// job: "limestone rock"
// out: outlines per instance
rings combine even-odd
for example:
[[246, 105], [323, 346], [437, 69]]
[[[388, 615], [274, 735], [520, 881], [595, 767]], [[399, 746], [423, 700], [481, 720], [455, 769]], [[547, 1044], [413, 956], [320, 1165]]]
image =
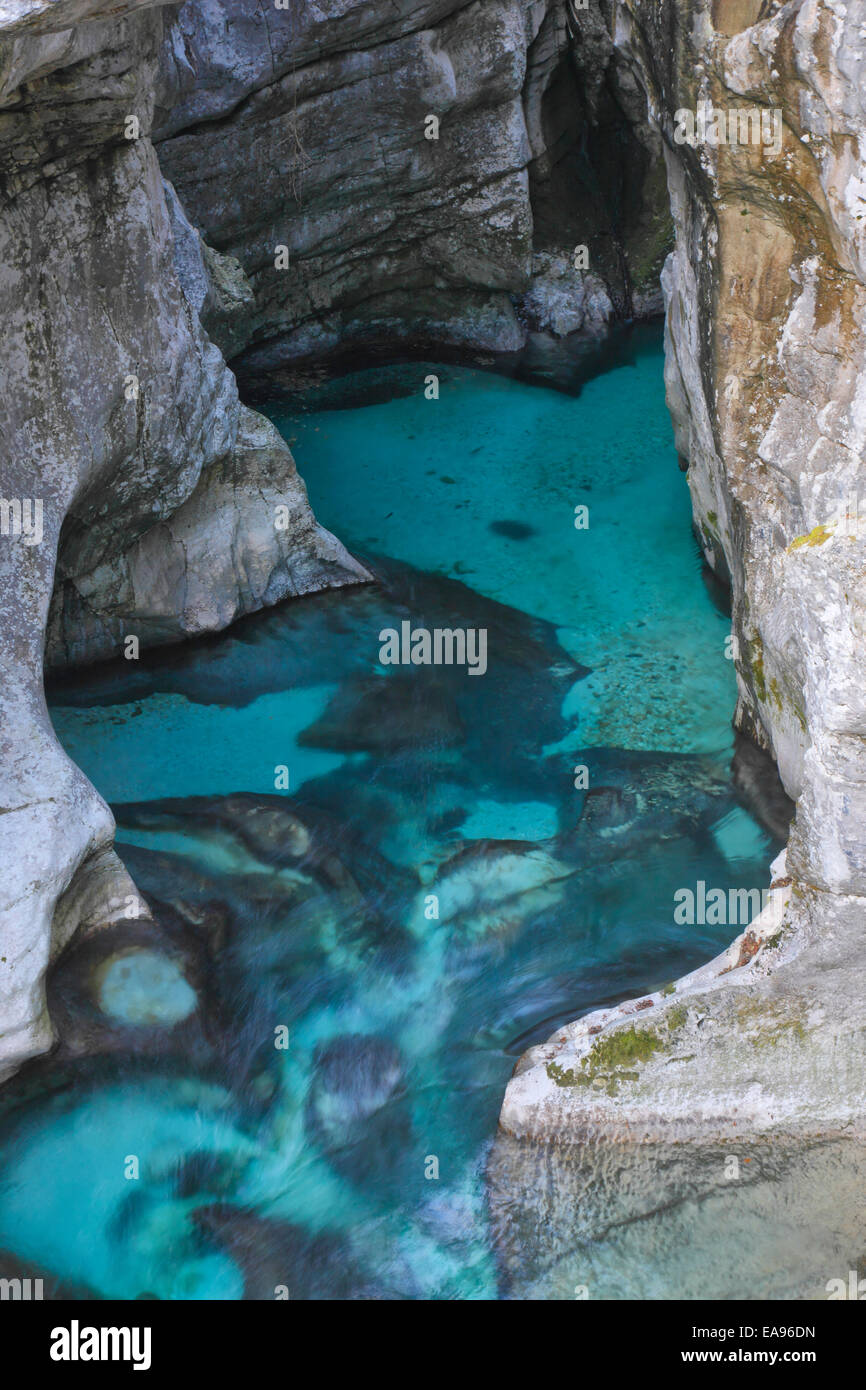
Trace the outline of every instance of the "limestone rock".
[[[501, 1124], [511, 1133], [566, 1142], [588, 1134], [711, 1139], [738, 1131], [821, 1135], [862, 1131], [859, 1078], [864, 1068], [862, 919], [866, 903], [866, 708], [863, 648], [865, 509], [857, 494], [866, 426], [866, 207], [859, 154], [866, 131], [863, 48], [858, 9], [815, 0], [797, 0], [768, 12], [756, 2], [727, 7], [691, 0], [684, 8], [615, 6], [617, 43], [646, 90], [650, 112], [664, 142], [677, 241], [662, 278], [667, 307], [666, 381], [680, 454], [687, 460], [695, 523], [708, 562], [732, 582], [739, 727], [775, 757], [786, 795], [797, 803], [784, 869], [775, 870], [786, 902], [781, 920], [766, 911], [723, 957], [678, 983], [672, 1001], [653, 996], [652, 1028], [634, 1044], [645, 1053], [625, 1077], [595, 1064], [634, 1043], [619, 1014], [583, 1019], [526, 1057], [505, 1098]], [[766, 115], [768, 138], [702, 143], [676, 140], [676, 112], [696, 109], [702, 101], [723, 112], [745, 107]]]
[[230, 456], [203, 471], [193, 492], [175, 512], [148, 531], [127, 551], [85, 575], [69, 580], [55, 591], [49, 622], [48, 665], [58, 666], [111, 656], [122, 649], [127, 634], [138, 636], [143, 645], [152, 645], [223, 628], [241, 616], [289, 596], [370, 579], [366, 570], [349, 556], [337, 539], [315, 522], [290, 452], [274, 426], [253, 411], [238, 406], [235, 445]]
[[233, 356], [245, 342], [244, 315], [252, 307], [254, 291], [236, 257], [223, 255], [207, 245], [188, 219], [172, 185], [164, 178], [163, 183], [172, 232], [175, 268], [184, 293], [198, 316], [209, 337], [220, 349], [226, 358]]
[[[580, 270], [558, 292], [564, 304], [541, 318], [556, 318], [556, 332], [569, 332], [575, 317], [569, 298], [587, 299], [579, 323], [604, 318], [608, 279], [622, 316], [659, 311], [657, 219], [669, 228], [658, 136], [648, 127], [644, 94], [611, 42], [601, 18], [582, 14], [577, 37], [564, 0], [361, 0], [281, 10], [266, 6], [252, 16], [244, 0], [187, 0], [168, 28], [162, 53], [156, 132], [161, 163], [206, 245], [238, 259], [256, 297], [242, 310], [247, 347], [240, 360], [245, 374], [337, 351], [356, 342], [427, 341], [502, 353], [520, 348], [527, 334], [513, 307], [531, 284], [533, 251], [555, 249], [565, 264], [575, 241], [589, 241], [599, 279], [582, 295]], [[614, 132], [620, 160], [607, 160], [597, 131]], [[616, 172], [590, 195], [601, 164]], [[584, 103], [574, 66], [594, 90]], [[276, 263], [280, 246], [289, 265]]]
[[[166, 641], [216, 627], [287, 594], [366, 578], [336, 540], [316, 526], [289, 453], [268, 424], [239, 406], [236, 384], [178, 280], [172, 224], [149, 131], [163, 29], [163, 7], [145, 2], [107, 5], [93, 0], [38, 2], [0, 13], [0, 160], [5, 186], [0, 228], [4, 313], [0, 559], [0, 638], [5, 676], [0, 707], [0, 1076], [52, 1043], [42, 983], [50, 958], [71, 938], [84, 911], [112, 920], [111, 900], [136, 890], [110, 851], [113, 823], [108, 807], [55, 741], [42, 692], [43, 644], [52, 592], [59, 583], [51, 623], [55, 662], [109, 655], [132, 625], [143, 641]], [[278, 502], [287, 506], [288, 530], [276, 532], [273, 513]]]
[[[798, 804], [786, 865], [776, 867], [784, 915], [767, 911], [718, 959], [677, 984], [671, 1001], [655, 996], [649, 1024], [623, 1023], [625, 1010], [590, 1015], [523, 1059], [503, 1106], [502, 1125], [510, 1133], [569, 1142], [585, 1136], [712, 1139], [761, 1132], [823, 1135], [860, 1129], [862, 954], [857, 946], [863, 909], [864, 717], [860, 620], [863, 535], [852, 498], [863, 442], [857, 403], [864, 390], [862, 231], [850, 211], [862, 198], [857, 176], [837, 152], [864, 130], [856, 54], [862, 46], [844, 16], [821, 4], [793, 4], [745, 28], [748, 12], [726, 34], [715, 29], [707, 6], [697, 3], [681, 30], [672, 65], [659, 62], [669, 16], [646, 23], [620, 5], [621, 39], [631, 53], [666, 143], [678, 245], [666, 268], [668, 398], [689, 472], [696, 522], [708, 561], [732, 578], [739, 687], [738, 723], [775, 755], [786, 791]], [[721, 109], [750, 104], [785, 115], [779, 151], [738, 144], [696, 148], [673, 141], [673, 114], [705, 98]], [[636, 1066], [601, 1066], [635, 1044]]]
[[572, 264], [565, 254], [539, 253], [533, 259], [532, 286], [519, 302], [519, 307], [529, 327], [535, 331], [549, 331], [557, 338], [582, 330], [600, 336], [605, 332], [614, 312], [612, 303], [600, 278], [594, 274], [576, 275]]

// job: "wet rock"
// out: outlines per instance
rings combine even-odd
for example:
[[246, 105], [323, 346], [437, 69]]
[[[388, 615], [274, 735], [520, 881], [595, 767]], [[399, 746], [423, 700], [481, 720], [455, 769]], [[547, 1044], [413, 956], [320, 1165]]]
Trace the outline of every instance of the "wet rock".
[[589, 784], [577, 824], [563, 830], [557, 842], [559, 852], [570, 861], [574, 858], [582, 864], [593, 864], [636, 851], [649, 843], [689, 836], [699, 840], [713, 822], [732, 807], [731, 789], [719, 766], [711, 758], [595, 749], [587, 758]]
[[607, 787], [595, 787], [588, 790], [582, 817], [582, 823], [598, 833], [620, 832], [630, 826], [640, 812], [640, 804], [636, 793], [621, 788]]
[[416, 677], [397, 675], [352, 680], [337, 693], [320, 719], [301, 733], [298, 740], [301, 745], [346, 752], [355, 751], [387, 753], [405, 748], [452, 746], [461, 742], [465, 730], [452, 693], [443, 681], [431, 677], [426, 672]]
[[328, 1151], [351, 1145], [364, 1135], [367, 1122], [400, 1094], [403, 1082], [403, 1063], [398, 1049], [385, 1038], [361, 1034], [339, 1037], [317, 1049], [314, 1074], [306, 1109], [307, 1126], [318, 1142]]
[[204, 1237], [234, 1260], [244, 1275], [244, 1299], [269, 1301], [286, 1296], [291, 1300], [335, 1299], [340, 1300], [373, 1299], [387, 1296], [356, 1263], [343, 1240], [330, 1234], [313, 1234], [299, 1227], [261, 1217], [228, 1204], [216, 1204], [195, 1209], [192, 1220]]
[[[211, 1004], [206, 956], [198, 943], [187, 940], [178, 921], [173, 932], [149, 919], [123, 921], [76, 942], [58, 960], [47, 978], [47, 997], [58, 1035], [57, 1059], [117, 1052], [153, 1057], [196, 1047], [204, 1055], [208, 1050], [202, 1033], [203, 1015]], [[164, 906], [161, 913], [164, 924], [170, 914]]]
[[251, 794], [244, 794], [224, 798], [211, 804], [211, 813], [215, 822], [228, 826], [258, 857], [271, 862], [302, 861], [311, 853], [312, 843], [309, 830], [278, 797], [258, 797]]
[[[559, 901], [564, 884], [575, 870], [532, 842], [483, 840], [466, 844], [443, 865], [437, 875], [417, 898], [410, 917], [410, 929], [421, 938], [427, 937], [441, 925], [453, 929], [455, 941], [469, 944], [489, 938], [508, 936], [534, 915]], [[431, 895], [436, 899], [436, 916], [431, 916]]]
[[329, 1165], [352, 1187], [361, 1189], [365, 1199], [384, 1211], [393, 1205], [398, 1193], [416, 1194], [419, 1177], [418, 1140], [413, 1128], [411, 1105], [401, 1055], [389, 1039], [368, 1035], [348, 1035], [319, 1046], [314, 1057], [314, 1069], [304, 1112], [305, 1126], [311, 1142], [319, 1146]]
[[[378, 921], [378, 902], [389, 882], [389, 865], [345, 822], [305, 803], [296, 817], [282, 798], [249, 795], [223, 799], [199, 798], [169, 800], [119, 808], [117, 814], [140, 829], [162, 830], [178, 827], [189, 845], [189, 855], [149, 851], [136, 845], [123, 845], [124, 854], [142, 882], [152, 886], [207, 948], [209, 959], [215, 959], [228, 942], [232, 959], [243, 957], [250, 971], [291, 975], [320, 956], [323, 970], [329, 953], [350, 956], [362, 938], [388, 925]], [[253, 810], [254, 833], [244, 837], [241, 830], [247, 806]], [[206, 875], [195, 866], [203, 860], [216, 866]], [[353, 857], [352, 871], [343, 863], [343, 854]], [[354, 869], [365, 882], [365, 892], [357, 884]], [[256, 855], [247, 848], [245, 838], [256, 844]], [[232, 816], [227, 815], [224, 802], [232, 803]], [[285, 825], [291, 842], [286, 853]], [[292, 855], [307, 846], [301, 858]], [[255, 812], [262, 808], [261, 825]]]
[[307, 872], [300, 864], [264, 866], [241, 846], [247, 873], [238, 873], [238, 860], [231, 860], [232, 872], [205, 874], [196, 867], [198, 832], [206, 844], [212, 835], [227, 833], [207, 820], [211, 800], [200, 797], [192, 810], [185, 800], [132, 807], [129, 817], [157, 829], [181, 824], [196, 860], [125, 844], [123, 850], [139, 880], [165, 896], [158, 909], [162, 925], [171, 924], [174, 943], [199, 960], [209, 1056], [217, 1055], [240, 1104], [257, 1112], [268, 1107], [275, 1093], [273, 1030], [298, 1008], [306, 1009], [343, 987], [342, 976], [375, 958], [390, 940], [387, 926], [375, 918], [335, 856], [327, 854], [319, 864], [314, 843]]
[[[332, 848], [333, 840], [325, 830], [306, 820], [293, 801], [283, 796], [240, 793], [225, 797], [166, 798], [162, 800], [118, 805], [114, 808], [120, 824], [138, 830], [162, 831], [177, 828], [190, 840], [191, 851], [197, 838], [221, 852], [223, 877], [241, 876], [250, 878], [245, 890], [255, 896], [254, 874], [261, 876], [262, 865], [278, 869], [290, 867], [298, 871], [282, 882], [274, 875], [268, 877], [269, 891], [276, 898], [284, 890], [293, 893], [314, 885], [336, 896], [344, 908], [361, 904], [362, 896], [354, 880]], [[180, 856], [173, 856], [175, 878], [188, 875], [199, 893], [206, 890], [207, 879], [197, 876], [192, 861], [184, 870]]]
[[197, 1007], [196, 995], [186, 980], [178, 963], [166, 954], [144, 948], [132, 947], [117, 953], [101, 963], [94, 972], [94, 991], [97, 1004], [103, 1013], [120, 1023], [132, 1026], [171, 1026], [187, 1018]]
[[[303, 787], [296, 798], [306, 819], [334, 846], [369, 899], [375, 902], [383, 897], [385, 888], [393, 894], [412, 890], [418, 879], [419, 859], [442, 830], [438, 807], [446, 803], [445, 819], [457, 825], [466, 817], [465, 805], [474, 798], [470, 789], [448, 783], [456, 771], [454, 760], [426, 750], [416, 760], [409, 752], [379, 764], [375, 780], [346, 766]], [[431, 808], [429, 791], [432, 783], [437, 788], [437, 807]]]

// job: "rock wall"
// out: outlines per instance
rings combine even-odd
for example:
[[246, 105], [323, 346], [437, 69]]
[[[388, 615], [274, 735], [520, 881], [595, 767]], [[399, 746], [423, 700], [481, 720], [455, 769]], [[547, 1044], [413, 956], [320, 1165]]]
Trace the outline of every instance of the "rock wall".
[[[49, 959], [85, 920], [110, 921], [136, 901], [134, 887], [110, 848], [114, 826], [108, 807], [56, 743], [41, 685], [50, 600], [53, 661], [110, 656], [130, 632], [144, 644], [216, 628], [284, 594], [357, 581], [367, 576], [333, 537], [316, 526], [289, 451], [267, 423], [240, 405], [235, 382], [181, 286], [160, 168], [148, 135], [163, 32], [162, 10], [146, 4], [99, 5], [96, 0], [63, 0], [0, 9], [0, 245], [4, 386], [0, 410], [0, 658], [4, 676], [0, 712], [0, 1077], [51, 1043], [42, 979]], [[279, 533], [272, 514], [277, 503], [285, 505], [290, 529]]]
[[[562, 0], [351, 0], [329, 5], [256, 6], [245, 0], [189, 0], [178, 12], [163, 52], [156, 132], [161, 164], [207, 245], [238, 260], [252, 288], [245, 319], [247, 369], [320, 356], [356, 345], [407, 339], [503, 351], [520, 348], [530, 327], [599, 331], [614, 314], [659, 311], [658, 276], [670, 227], [658, 137], [648, 128], [644, 95], [617, 56], [597, 11], [580, 17]], [[523, 299], [539, 276], [556, 281], [559, 317], [551, 321], [544, 292], [524, 308]], [[590, 276], [576, 275], [571, 258], [576, 244], [588, 245]], [[615, 140], [619, 160], [605, 158]]]
[[[862, 174], [866, 142], [866, 71], [860, 7], [829, 0], [794, 0], [790, 3], [620, 0], [611, 14], [616, 43], [647, 89], [650, 111], [664, 139], [677, 241], [663, 277], [667, 306], [666, 388], [706, 558], [731, 583], [738, 686], [737, 725], [775, 756], [786, 791], [798, 803], [787, 854], [775, 868], [775, 888], [765, 912], [722, 956], [669, 991], [582, 1019], [524, 1058], [506, 1096], [501, 1123], [511, 1134], [567, 1141], [588, 1136], [731, 1138], [748, 1132], [861, 1132], [866, 1035], [862, 933], [866, 903], [866, 683], [864, 679], [864, 504], [856, 500], [866, 434], [866, 187]], [[677, 114], [703, 102], [721, 111], [757, 109], [780, 139], [719, 144], [678, 141]]]

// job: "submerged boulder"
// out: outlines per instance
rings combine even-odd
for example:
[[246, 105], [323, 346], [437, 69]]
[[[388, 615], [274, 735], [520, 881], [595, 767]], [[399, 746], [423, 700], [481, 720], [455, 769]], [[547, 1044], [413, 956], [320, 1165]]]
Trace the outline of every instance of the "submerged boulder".
[[314, 1074], [306, 1110], [308, 1128], [326, 1150], [341, 1148], [356, 1141], [363, 1132], [365, 1123], [400, 1093], [404, 1075], [403, 1063], [397, 1047], [385, 1038], [361, 1034], [338, 1037], [316, 1050]]
[[431, 678], [425, 674], [423, 678], [398, 675], [353, 679], [338, 691], [321, 717], [299, 736], [300, 745], [345, 752], [355, 751], [385, 753], [408, 747], [448, 746], [458, 744], [464, 735], [464, 726], [453, 694], [443, 680]]
[[164, 952], [140, 947], [129, 947], [107, 958], [95, 971], [95, 998], [102, 1012], [120, 1023], [132, 1026], [172, 1026], [188, 1017], [197, 1008], [197, 999], [177, 960]]
[[313, 1074], [305, 1109], [305, 1124], [308, 1135], [322, 1150], [332, 1167], [374, 1201], [385, 1197], [389, 1205], [406, 1182], [411, 1182], [415, 1173], [411, 1114], [408, 1101], [404, 1063], [396, 1046], [384, 1037], [356, 1034], [336, 1038], [316, 1049]]
[[[130, 829], [157, 832], [179, 830], [190, 843], [190, 859], [211, 864], [220, 878], [244, 877], [247, 890], [254, 893], [253, 876], [261, 876], [264, 868], [275, 871], [267, 876], [273, 897], [281, 896], [281, 884], [276, 871], [286, 869], [291, 871], [282, 878], [282, 888], [294, 891], [305, 885], [332, 893], [344, 907], [360, 905], [362, 894], [334, 849], [330, 827], [319, 828], [295, 800], [282, 796], [242, 792], [227, 796], [168, 798], [155, 801], [121, 804], [114, 807], [119, 824]], [[175, 875], [187, 876], [179, 856], [175, 856]], [[191, 861], [188, 876], [192, 879], [196, 872]], [[199, 875], [199, 888], [207, 885]]]
[[244, 1279], [244, 1299], [251, 1300], [371, 1299], [389, 1296], [376, 1286], [355, 1261], [344, 1239], [325, 1233], [314, 1234], [300, 1227], [259, 1216], [249, 1211], [224, 1203], [200, 1207], [192, 1213], [195, 1226], [207, 1240], [229, 1255], [242, 1271]]
[[707, 835], [712, 825], [736, 804], [731, 787], [720, 763], [710, 757], [615, 750], [593, 750], [585, 755], [589, 785], [574, 822], [568, 824], [574, 812], [564, 814], [565, 825], [556, 844], [563, 857], [587, 865], [614, 859], [652, 843], [690, 836], [699, 839]]
[[481, 840], [463, 845], [442, 867], [436, 878], [418, 896], [412, 909], [409, 924], [413, 934], [425, 937], [441, 923], [451, 927], [459, 940], [466, 943], [510, 934], [530, 917], [559, 900], [563, 886], [574, 870], [540, 846], [527, 841]]
[[174, 931], [148, 918], [118, 922], [73, 944], [52, 967], [47, 980], [48, 1004], [58, 1035], [58, 1058], [88, 1056], [115, 1051], [151, 1055], [203, 1047], [202, 1013], [208, 1004], [206, 958], [196, 937], [186, 938], [178, 922]]

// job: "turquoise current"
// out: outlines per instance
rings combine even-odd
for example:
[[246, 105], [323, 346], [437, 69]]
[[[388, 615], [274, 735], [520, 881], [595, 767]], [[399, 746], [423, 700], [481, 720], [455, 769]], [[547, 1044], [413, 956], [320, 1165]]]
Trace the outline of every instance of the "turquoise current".
[[[527, 1250], [533, 1285], [523, 1287], [489, 1215], [485, 1177], [503, 1089], [520, 1051], [587, 1009], [659, 985], [717, 952], [739, 928], [674, 924], [674, 891], [697, 883], [763, 888], [774, 844], [738, 801], [730, 781], [735, 676], [724, 651], [729, 622], [706, 587], [664, 402], [660, 332], [626, 342], [619, 361], [571, 394], [469, 367], [408, 363], [347, 375], [267, 406], [292, 447], [318, 517], [373, 568], [378, 584], [301, 599], [243, 622], [221, 637], [84, 672], [51, 690], [52, 717], [62, 743], [116, 810], [119, 848], [159, 924], [69, 957], [51, 983], [64, 1051], [7, 1094], [0, 1136], [0, 1249], [101, 1296], [178, 1298], [369, 1297], [476, 1298], [538, 1296], [537, 1259]], [[485, 628], [489, 669], [479, 678], [458, 667], [382, 667], [379, 632], [406, 619], [416, 626]], [[681, 1296], [674, 1263], [653, 1273], [654, 1296]], [[622, 1297], [620, 1274], [607, 1274], [599, 1238], [598, 1296]], [[424, 395], [430, 376], [439, 377], [438, 400]]]

